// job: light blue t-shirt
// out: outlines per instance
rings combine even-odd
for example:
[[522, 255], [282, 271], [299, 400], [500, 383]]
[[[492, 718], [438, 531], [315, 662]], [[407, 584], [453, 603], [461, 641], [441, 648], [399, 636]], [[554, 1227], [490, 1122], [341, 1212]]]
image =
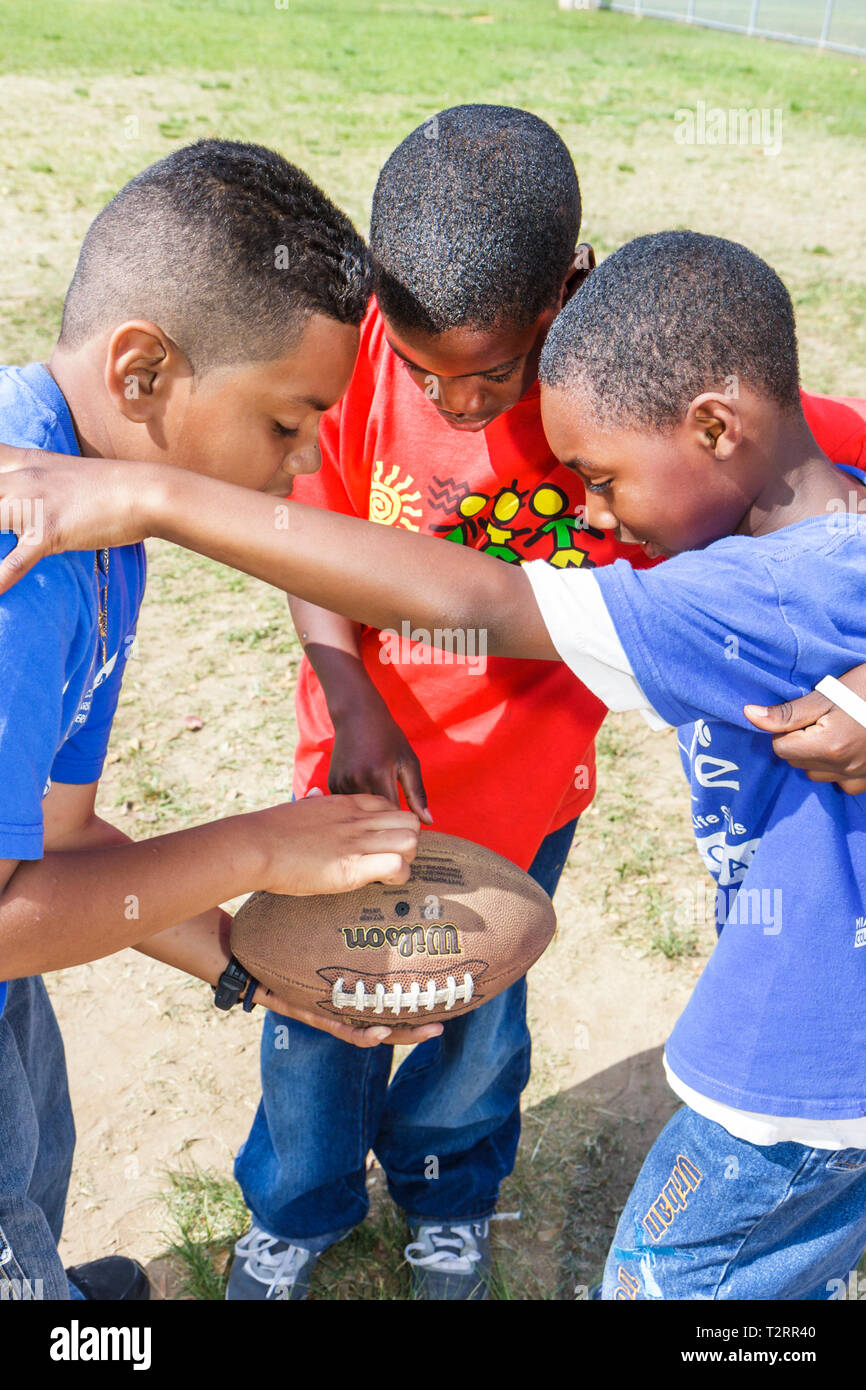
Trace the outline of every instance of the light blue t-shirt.
[[[43, 856], [42, 800], [53, 781], [79, 785], [97, 781], [101, 774], [124, 669], [132, 644], [145, 582], [144, 547], [137, 545], [110, 550], [107, 592], [104, 574], [97, 577], [94, 551], [71, 552], [43, 559], [0, 600], [0, 859], [35, 860]], [[80, 453], [66, 401], [48, 371], [38, 363], [22, 368], [0, 368], [0, 442], [76, 455]], [[108, 631], [104, 664], [98, 626], [98, 583], [105, 596]], [[0, 534], [0, 556], [14, 548], [14, 535]], [[0, 1013], [5, 1005], [6, 986], [0, 982]]]
[[693, 826], [699, 852], [715, 883], [719, 941], [666, 1047], [668, 1063], [677, 1077], [702, 1095], [755, 1113], [822, 1119], [866, 1116], [866, 796], [851, 797], [833, 785], [812, 782], [773, 753], [770, 738], [751, 727], [742, 712], [745, 703], [772, 704], [805, 694], [825, 675], [838, 676], [866, 660], [866, 516], [830, 515], [804, 521], [763, 537], [728, 536], [699, 552], [684, 552], [651, 571], [637, 572], [622, 560], [594, 574], [638, 682], [656, 710], [677, 729], [682, 761], [691, 785]]

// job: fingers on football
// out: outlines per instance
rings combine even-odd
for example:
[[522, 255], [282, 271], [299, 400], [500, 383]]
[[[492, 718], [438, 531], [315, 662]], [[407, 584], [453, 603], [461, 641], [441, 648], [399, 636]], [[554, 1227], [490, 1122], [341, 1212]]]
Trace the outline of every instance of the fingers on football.
[[407, 882], [410, 876], [410, 866], [406, 859], [396, 853], [373, 853], [360, 856], [353, 862], [351, 874], [352, 887], [360, 887], [372, 882], [399, 884]]
[[351, 795], [352, 809], [357, 812], [369, 814], [376, 813], [392, 813], [399, 810], [395, 802], [381, 794], [364, 792]]
[[441, 1035], [443, 1028], [442, 1023], [432, 1023], [427, 1025], [404, 1027], [396, 1027], [392, 1030], [387, 1040], [390, 1046], [411, 1046], [416, 1044]]
[[426, 792], [417, 759], [407, 759], [399, 765], [398, 778], [404, 793], [408, 807], [417, 815], [422, 822], [428, 824], [432, 823], [432, 818], [428, 806]]

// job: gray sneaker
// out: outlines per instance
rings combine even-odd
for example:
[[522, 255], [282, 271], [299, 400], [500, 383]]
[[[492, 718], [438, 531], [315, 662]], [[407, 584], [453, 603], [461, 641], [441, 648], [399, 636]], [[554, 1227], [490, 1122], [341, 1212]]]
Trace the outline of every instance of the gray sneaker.
[[410, 1222], [410, 1233], [413, 1238], [404, 1253], [410, 1267], [413, 1296], [420, 1300], [489, 1300], [490, 1257], [489, 1220], [465, 1223], [460, 1221], [435, 1223]]
[[323, 1251], [349, 1232], [340, 1232], [310, 1241], [317, 1249], [301, 1243], [278, 1240], [253, 1224], [248, 1232], [235, 1244], [235, 1255], [225, 1295], [226, 1300], [274, 1300], [287, 1301], [304, 1299], [308, 1291], [312, 1272]]

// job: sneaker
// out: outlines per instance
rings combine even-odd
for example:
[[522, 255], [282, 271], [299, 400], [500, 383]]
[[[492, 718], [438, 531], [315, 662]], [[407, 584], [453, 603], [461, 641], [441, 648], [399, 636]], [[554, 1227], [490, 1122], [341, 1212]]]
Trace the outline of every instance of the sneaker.
[[248, 1233], [235, 1244], [235, 1255], [225, 1295], [226, 1300], [301, 1300], [307, 1296], [312, 1272], [323, 1251], [349, 1232], [339, 1232], [325, 1237], [311, 1238], [316, 1250], [304, 1244], [276, 1239], [253, 1223]]
[[413, 1239], [404, 1252], [410, 1267], [413, 1297], [425, 1300], [489, 1300], [490, 1257], [489, 1220], [469, 1222], [410, 1223], [410, 1233]]
[[150, 1297], [150, 1282], [144, 1269], [136, 1260], [121, 1256], [111, 1256], [66, 1268], [67, 1278], [87, 1301], [148, 1301]]

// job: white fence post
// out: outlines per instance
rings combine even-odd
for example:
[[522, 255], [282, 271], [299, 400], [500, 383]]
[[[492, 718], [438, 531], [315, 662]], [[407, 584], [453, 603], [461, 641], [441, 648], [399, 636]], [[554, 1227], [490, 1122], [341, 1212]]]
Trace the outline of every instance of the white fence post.
[[752, 0], [750, 15], [748, 23], [747, 33], [749, 36], [753, 35], [757, 25], [760, 0]]
[[834, 5], [834, 0], [826, 0], [826, 5], [821, 36], [819, 42], [819, 47], [823, 48], [826, 44], [828, 40]]

